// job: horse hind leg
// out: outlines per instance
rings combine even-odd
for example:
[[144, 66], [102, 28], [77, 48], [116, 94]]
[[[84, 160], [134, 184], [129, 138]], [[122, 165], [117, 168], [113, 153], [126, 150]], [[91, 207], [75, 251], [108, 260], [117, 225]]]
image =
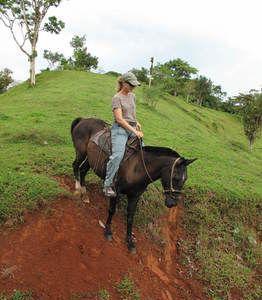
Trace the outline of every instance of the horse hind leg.
[[[75, 195], [80, 196], [83, 200], [83, 196], [87, 194], [86, 193], [85, 178], [86, 174], [90, 168], [89, 162], [88, 161], [86, 156], [85, 158], [82, 154], [81, 156], [77, 157], [73, 163], [73, 169], [75, 180], [76, 180], [75, 185]], [[84, 202], [89, 202], [89, 201], [88, 197], [84, 197], [86, 198]]]
[[87, 161], [87, 157], [85, 162], [84, 160], [82, 167], [81, 165], [80, 168], [80, 179], [81, 193], [81, 197], [83, 202], [88, 203], [90, 202], [89, 197], [88, 198], [85, 182], [85, 177], [90, 168], [89, 162]]

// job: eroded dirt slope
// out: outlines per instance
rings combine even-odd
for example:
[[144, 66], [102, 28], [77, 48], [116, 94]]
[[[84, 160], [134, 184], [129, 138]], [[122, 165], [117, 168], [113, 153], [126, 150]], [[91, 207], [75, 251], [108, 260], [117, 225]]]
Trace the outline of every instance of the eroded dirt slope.
[[[113, 220], [113, 230], [114, 236], [112, 242], [106, 241], [103, 236], [103, 229], [99, 224], [99, 219], [105, 223], [108, 203], [97, 186], [88, 185], [90, 203], [84, 203], [72, 197], [56, 199], [53, 203], [36, 212], [24, 214], [25, 223], [15, 228], [2, 227], [0, 231], [0, 291], [11, 294], [14, 289], [22, 291], [32, 291], [34, 299], [44, 300], [49, 299], [99, 299], [97, 295], [99, 290], [106, 289], [114, 300], [122, 299], [116, 288], [116, 284], [127, 275], [134, 281], [140, 293], [141, 299], [146, 300], [205, 299], [200, 283], [188, 277], [186, 272], [178, 262], [177, 243], [180, 230], [178, 224], [180, 207], [171, 210], [162, 219], [165, 246], [159, 247], [141, 232], [134, 230], [138, 242], [137, 254], [133, 255], [128, 253], [124, 240], [125, 236], [125, 224], [121, 214], [117, 212]], [[67, 177], [58, 179], [62, 185], [73, 192], [73, 180]]]

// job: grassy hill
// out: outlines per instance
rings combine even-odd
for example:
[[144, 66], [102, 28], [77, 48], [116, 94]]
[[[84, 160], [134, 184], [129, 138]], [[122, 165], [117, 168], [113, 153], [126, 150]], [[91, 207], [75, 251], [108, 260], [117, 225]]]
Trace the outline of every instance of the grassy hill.
[[[143, 101], [142, 91], [139, 87], [136, 91], [137, 101], [137, 115], [144, 132], [144, 140], [147, 145], [159, 145], [173, 148], [183, 156], [189, 158], [197, 157], [199, 159], [189, 168], [186, 190], [184, 226], [189, 236], [183, 243], [186, 261], [191, 256], [200, 267], [199, 276], [208, 283], [210, 294], [214, 297], [227, 298], [228, 292], [237, 289], [242, 297], [249, 299], [260, 298], [257, 282], [258, 263], [261, 251], [258, 234], [259, 222], [258, 208], [262, 197], [261, 167], [262, 151], [262, 140], [258, 140], [252, 153], [249, 152], [247, 141], [243, 134], [242, 126], [237, 118], [225, 113], [189, 104], [178, 98], [166, 96], [159, 101], [156, 109], [149, 108]], [[65, 193], [51, 176], [63, 174], [72, 175], [71, 165], [74, 158], [74, 152], [71, 141], [70, 130], [71, 121], [78, 116], [88, 117], [93, 115], [112, 123], [111, 98], [115, 90], [115, 78], [105, 75], [71, 71], [47, 72], [38, 76], [36, 88], [31, 88], [25, 83], [11, 89], [0, 97], [0, 159], [1, 163], [0, 184], [0, 221], [4, 222], [9, 217], [21, 218], [23, 210], [36, 208], [40, 201], [48, 201], [60, 193]]]

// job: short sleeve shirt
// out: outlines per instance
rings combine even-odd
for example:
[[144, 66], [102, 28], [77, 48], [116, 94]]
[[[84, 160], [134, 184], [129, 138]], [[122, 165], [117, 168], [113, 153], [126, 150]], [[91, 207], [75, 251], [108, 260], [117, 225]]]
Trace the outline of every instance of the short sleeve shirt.
[[128, 122], [136, 122], [136, 113], [135, 96], [133, 93], [129, 93], [126, 95], [125, 95], [118, 93], [112, 99], [112, 110], [117, 109], [115, 108], [120, 108], [122, 109], [122, 113], [123, 119], [124, 119]]

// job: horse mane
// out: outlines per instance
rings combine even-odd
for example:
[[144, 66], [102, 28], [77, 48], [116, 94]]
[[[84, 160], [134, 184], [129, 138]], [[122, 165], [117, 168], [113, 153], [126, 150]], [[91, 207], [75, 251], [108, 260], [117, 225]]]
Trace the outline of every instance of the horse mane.
[[158, 155], [168, 156], [175, 157], [180, 157], [179, 153], [178, 153], [174, 150], [166, 147], [150, 146], [143, 146], [143, 150], [146, 152], [149, 152]]

